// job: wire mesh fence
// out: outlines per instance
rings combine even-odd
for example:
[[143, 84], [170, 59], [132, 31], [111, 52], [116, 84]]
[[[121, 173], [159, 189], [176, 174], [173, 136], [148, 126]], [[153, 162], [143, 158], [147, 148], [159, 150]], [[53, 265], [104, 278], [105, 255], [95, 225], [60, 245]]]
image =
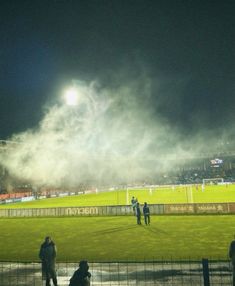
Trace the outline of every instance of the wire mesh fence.
[[[90, 267], [89, 271], [92, 273], [91, 281], [91, 285], [96, 286], [131, 286], [135, 285], [140, 286], [161, 285], [165, 286], [174, 285], [197, 286], [201, 285], [206, 286], [232, 285], [232, 270], [228, 261], [217, 261], [209, 260], [208, 266], [209, 270], [208, 275], [208, 281], [206, 282], [204, 277], [202, 261], [172, 261], [163, 261], [158, 261], [132, 262], [128, 261], [124, 262], [89, 262]], [[45, 285], [45, 281], [42, 280], [41, 269], [41, 264], [37, 262], [28, 263], [18, 262], [0, 262], [0, 285], [3, 286], [40, 286]], [[74, 271], [78, 268], [78, 263], [68, 263], [57, 263], [57, 269], [58, 285], [61, 286], [69, 285], [69, 281]]]

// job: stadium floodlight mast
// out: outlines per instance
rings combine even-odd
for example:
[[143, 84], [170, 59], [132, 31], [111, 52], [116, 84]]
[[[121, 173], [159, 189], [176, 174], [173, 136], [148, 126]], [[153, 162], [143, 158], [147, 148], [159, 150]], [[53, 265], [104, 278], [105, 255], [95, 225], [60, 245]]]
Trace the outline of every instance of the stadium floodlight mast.
[[66, 104], [70, 106], [76, 106], [78, 103], [78, 90], [74, 87], [70, 87], [72, 88], [67, 89], [65, 92], [64, 96]]

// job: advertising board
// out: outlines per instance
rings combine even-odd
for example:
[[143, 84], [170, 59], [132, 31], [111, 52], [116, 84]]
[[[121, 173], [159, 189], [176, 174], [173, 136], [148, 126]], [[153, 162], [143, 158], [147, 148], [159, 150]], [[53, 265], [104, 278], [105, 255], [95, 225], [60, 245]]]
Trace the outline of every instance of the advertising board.
[[[133, 215], [133, 210], [131, 206], [122, 205], [124, 206], [108, 206], [86, 207], [69, 207], [49, 208], [15, 209], [0, 209], [0, 217], [58, 217], [67, 216], [65, 217], [74, 216], [112, 216]], [[235, 203], [210, 203], [206, 204], [167, 204], [165, 205], [161, 204], [149, 205], [151, 215], [178, 214], [220, 214], [235, 213]], [[142, 211], [142, 205], [141, 207], [141, 213]]]

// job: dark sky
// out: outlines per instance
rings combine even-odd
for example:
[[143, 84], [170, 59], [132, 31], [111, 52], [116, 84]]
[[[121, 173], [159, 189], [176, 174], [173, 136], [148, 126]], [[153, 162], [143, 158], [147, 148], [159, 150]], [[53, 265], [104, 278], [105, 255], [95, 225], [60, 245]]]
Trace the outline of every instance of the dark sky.
[[[55, 1], [33, 0], [2, 0], [0, 10], [0, 139], [7, 139], [13, 134], [36, 126], [42, 117], [43, 107], [46, 102], [50, 102], [59, 89], [74, 79], [90, 81], [99, 80], [103, 86], [118, 84], [117, 78], [128, 80], [137, 78], [144, 73], [151, 81], [151, 95], [148, 100], [156, 115], [166, 120], [173, 128], [177, 128], [185, 133], [196, 132], [201, 129], [219, 130], [233, 126], [235, 118], [235, 67], [235, 1], [231, 0], [202, 0], [151, 0], [111, 0], [81, 1], [59, 0]], [[122, 77], [116, 76], [122, 73]]]

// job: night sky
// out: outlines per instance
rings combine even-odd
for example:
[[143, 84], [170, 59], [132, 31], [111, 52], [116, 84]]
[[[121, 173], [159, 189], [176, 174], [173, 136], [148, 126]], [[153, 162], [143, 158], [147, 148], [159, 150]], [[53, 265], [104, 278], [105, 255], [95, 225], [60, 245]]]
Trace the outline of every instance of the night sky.
[[56, 105], [56, 97], [64, 86], [69, 85], [73, 80], [98, 81], [102, 88], [116, 88], [144, 77], [150, 82], [150, 92], [149, 97], [141, 100], [151, 109], [152, 119], [159, 118], [174, 130], [185, 135], [208, 130], [222, 134], [225, 129], [232, 136], [234, 129], [233, 125], [235, 117], [234, 107], [235, 99], [235, 2], [231, 0], [220, 1], [180, 0], [152, 0], [120, 0], [72, 1], [68, 0], [46, 1], [2, 0], [0, 10], [0, 139], [10, 139], [12, 135], [22, 132], [30, 128], [35, 128], [43, 117], [45, 105]]

